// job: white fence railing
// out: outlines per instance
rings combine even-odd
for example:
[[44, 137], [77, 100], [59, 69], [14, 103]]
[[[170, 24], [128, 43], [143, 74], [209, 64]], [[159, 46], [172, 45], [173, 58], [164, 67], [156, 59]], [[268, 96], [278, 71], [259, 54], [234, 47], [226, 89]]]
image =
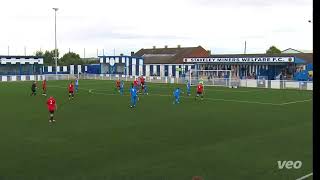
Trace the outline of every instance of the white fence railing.
[[[260, 88], [283, 89], [311, 90], [313, 90], [313, 81], [304, 81], [282, 80], [275, 80], [253, 79], [234, 79], [214, 78], [212, 79], [204, 80], [204, 86], [214, 86], [237, 87], [245, 87]], [[139, 76], [116, 75], [100, 74], [83, 74], [79, 75], [61, 74], [58, 75], [52, 74], [48, 75], [28, 75], [6, 76], [0, 76], [0, 82], [28, 81], [41, 81], [45, 79], [49, 81], [52, 80], [73, 80], [77, 77], [80, 79], [103, 80], [111, 80], [113, 81], [118, 79], [126, 81], [132, 81]], [[185, 84], [189, 77], [167, 77], [149, 76], [145, 78], [146, 82], [155, 83]], [[198, 80], [193, 78], [191, 82], [195, 82]]]

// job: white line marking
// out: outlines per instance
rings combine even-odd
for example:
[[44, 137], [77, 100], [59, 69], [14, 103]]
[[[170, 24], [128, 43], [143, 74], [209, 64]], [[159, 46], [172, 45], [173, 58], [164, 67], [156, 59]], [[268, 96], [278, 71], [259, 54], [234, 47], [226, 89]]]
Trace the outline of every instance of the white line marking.
[[285, 105], [299, 103], [304, 102], [308, 102], [314, 100], [312, 99], [308, 99], [306, 100], [293, 101], [291, 102], [282, 103], [279, 105]]
[[[219, 101], [234, 102], [247, 103], [254, 104], [271, 105], [278, 106], [282, 106], [284, 105], [298, 103], [303, 102], [307, 102], [313, 100], [311, 99], [303, 100], [299, 101], [295, 101], [283, 103], [272, 103], [264, 102], [250, 101], [240, 100], [228, 99], [230, 100], [226, 99], [212, 98], [206, 98], [204, 99], [215, 101]], [[161, 96], [172, 96], [170, 95], [156, 94], [152, 94], [151, 97], [152, 95]], [[111, 91], [105, 90], [100, 90], [92, 89], [90, 90], [103, 91], [109, 92]], [[185, 98], [194, 98], [192, 97], [182, 97]], [[102, 94], [101, 92], [100, 94]], [[109, 95], [111, 95], [110, 93]]]
[[[205, 100], [218, 101], [234, 102], [245, 103], [256, 104], [269, 105], [280, 106], [280, 104], [268, 103], [261, 102], [249, 101], [234, 100], [220, 99], [209, 98], [205, 98]], [[171, 95], [157, 94], [151, 94], [151, 95], [149, 94], [148, 96], [160, 96], [171, 97]], [[101, 93], [91, 91], [92, 94], [96, 94], [109, 95], [117, 95], [117, 94]], [[181, 97], [184, 98], [188, 98], [190, 99], [195, 97]], [[123, 95], [126, 96], [130, 96], [128, 95]]]
[[[226, 88], [224, 89], [209, 89], [207, 88], [204, 90], [209, 91], [213, 91], [231, 93], [267, 93], [271, 91], [292, 90], [290, 89], [280, 89], [262, 88], [253, 88], [249, 90], [243, 90], [237, 89], [239, 90], [233, 89], [229, 89], [228, 87], [212, 86], [204, 86], [207, 87], [215, 87]], [[170, 85], [187, 86], [185, 85], [187, 84], [180, 84], [162, 83], [157, 83], [146, 81], [148, 84], [152, 84], [152, 86], [156, 86], [157, 88], [175, 88], [172, 86], [170, 87]], [[101, 82], [97, 82], [91, 81], [92, 79], [85, 79], [85, 83], [90, 85], [101, 84]], [[100, 80], [102, 79], [93, 79], [93, 80], [102, 81], [106, 81], [106, 84], [112, 84], [114, 80], [106, 79]], [[125, 81], [123, 82], [131, 83], [131, 81]], [[164, 85], [165, 85], [169, 86], [169, 87], [164, 87]], [[294, 92], [298, 92], [300, 91], [296, 91]], [[191, 86], [194, 87], [196, 86]], [[264, 91], [267, 90], [269, 91]], [[240, 88], [242, 88], [241, 86]]]
[[311, 174], [308, 174], [304, 176], [297, 179], [295, 180], [302, 180], [307, 178], [313, 175], [313, 173], [309, 173]]
[[[243, 103], [256, 104], [267, 105], [278, 106], [282, 106], [290, 104], [305, 102], [311, 101], [312, 99], [303, 100], [297, 101], [288, 102], [284, 103], [270, 103], [266, 102], [248, 101], [242, 100], [228, 99], [210, 98], [205, 98], [205, 100], [217, 101], [234, 102]], [[81, 88], [83, 90], [85, 90], [92, 91], [88, 93], [94, 94], [109, 95], [117, 95], [119, 94], [103, 93], [93, 92], [94, 91], [98, 91], [111, 92], [113, 92], [109, 90], [105, 90], [91, 89]], [[147, 96], [164, 96], [169, 97], [172, 95], [158, 94], [150, 94]], [[59, 86], [47, 86], [49, 87], [53, 87], [67, 89], [67, 88]], [[193, 97], [188, 97], [182, 96], [182, 98], [195, 98]], [[123, 96], [127, 96], [129, 95], [125, 95]], [[79, 89], [80, 91], [80, 87]]]
[[221, 101], [234, 102], [247, 103], [256, 104], [271, 105], [279, 106], [280, 104], [271, 103], [265, 102], [249, 101], [237, 100], [220, 99], [209, 98], [205, 98], [208, 99], [216, 101]]

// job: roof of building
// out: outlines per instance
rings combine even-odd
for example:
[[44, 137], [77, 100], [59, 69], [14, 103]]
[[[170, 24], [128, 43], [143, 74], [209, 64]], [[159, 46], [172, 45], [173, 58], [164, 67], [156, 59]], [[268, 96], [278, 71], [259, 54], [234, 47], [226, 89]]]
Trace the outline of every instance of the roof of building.
[[294, 55], [292, 56], [302, 59], [306, 61], [306, 63], [311, 64], [313, 64], [313, 53], [295, 53], [290, 55]]
[[11, 59], [15, 58], [16, 59], [30, 59], [31, 58], [35, 59], [44, 58], [41, 56], [12, 56], [8, 55], [10, 56], [6, 55], [0, 55], [0, 58]]
[[144, 59], [144, 64], [178, 64], [183, 63], [183, 58], [190, 57], [199, 57], [198, 51], [199, 52], [205, 55], [200, 55], [200, 57], [207, 57], [210, 55], [209, 54], [203, 47], [199, 46], [197, 47], [187, 47], [167, 48], [168, 47], [162, 48], [142, 49], [141, 49], [133, 55], [145, 58]]
[[285, 53], [313, 53], [313, 51], [311, 50], [305, 50], [297, 49], [290, 48], [286, 49], [280, 52]]
[[313, 53], [283, 53], [279, 54], [218, 54], [210, 55], [211, 58], [219, 58], [219, 57], [224, 58], [228, 58], [245, 57], [294, 57], [299, 58], [305, 61], [309, 64], [309, 63], [313, 63]]

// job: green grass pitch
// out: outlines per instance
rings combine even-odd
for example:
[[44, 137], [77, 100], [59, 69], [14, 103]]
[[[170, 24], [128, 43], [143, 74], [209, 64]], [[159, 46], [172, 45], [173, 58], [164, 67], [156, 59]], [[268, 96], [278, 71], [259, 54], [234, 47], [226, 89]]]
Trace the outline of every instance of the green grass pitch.
[[[130, 110], [129, 105], [130, 100], [128, 87], [129, 83], [125, 85], [125, 96], [121, 96], [114, 90], [115, 81], [80, 80], [79, 92], [72, 101], [68, 101], [67, 86], [70, 81], [48, 81], [48, 97], [42, 96], [41, 82], [38, 83], [39, 87], [37, 96], [30, 97], [31, 82], [22, 82], [0, 83], [0, 123], [0, 179], [79, 180], [90, 179], [163, 180], [191, 180], [193, 176], [201, 176], [206, 180], [231, 180], [238, 179], [265, 180], [296, 179], [312, 172], [312, 92], [306, 91], [245, 88], [234, 89], [218, 87], [205, 87], [205, 100], [194, 101], [195, 87], [193, 87], [191, 96], [182, 95], [180, 104], [174, 106], [172, 94], [174, 87], [179, 86], [172, 84], [149, 84], [149, 96], [141, 95], [136, 108]], [[56, 98], [58, 109], [55, 114], [56, 125], [50, 126], [48, 122], [49, 116], [46, 105], [46, 100], [51, 94]], [[302, 161], [302, 167], [298, 169], [279, 169], [277, 161], [290, 161]], [[185, 91], [185, 85], [178, 85]], [[91, 88], [93, 93], [88, 93]]]

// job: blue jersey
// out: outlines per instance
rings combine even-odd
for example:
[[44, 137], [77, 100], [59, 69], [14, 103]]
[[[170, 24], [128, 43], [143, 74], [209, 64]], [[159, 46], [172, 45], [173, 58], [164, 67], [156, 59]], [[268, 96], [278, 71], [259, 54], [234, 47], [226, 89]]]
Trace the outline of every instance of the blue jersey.
[[188, 84], [187, 82], [187, 89], [190, 90], [190, 86], [191, 87], [189, 82]]
[[137, 96], [137, 92], [136, 88], [131, 88], [130, 91], [131, 96], [133, 97]]
[[78, 79], [75, 80], [75, 85], [78, 86]]
[[124, 82], [121, 82], [120, 87], [122, 90], [124, 87]]
[[179, 97], [181, 92], [181, 90], [180, 89], [176, 89], [174, 92], [174, 96], [177, 97]]

